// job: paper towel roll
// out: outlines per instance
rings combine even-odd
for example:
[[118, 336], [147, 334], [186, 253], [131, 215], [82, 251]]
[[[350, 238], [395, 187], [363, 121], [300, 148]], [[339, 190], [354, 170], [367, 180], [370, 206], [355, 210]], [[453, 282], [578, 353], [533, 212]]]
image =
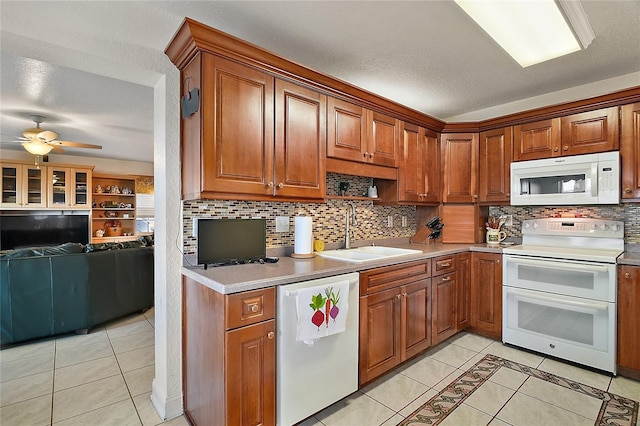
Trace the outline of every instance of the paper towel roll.
[[295, 223], [294, 235], [294, 254], [311, 254], [312, 252], [313, 241], [312, 228], [312, 218], [304, 216], [295, 217], [294, 225]]

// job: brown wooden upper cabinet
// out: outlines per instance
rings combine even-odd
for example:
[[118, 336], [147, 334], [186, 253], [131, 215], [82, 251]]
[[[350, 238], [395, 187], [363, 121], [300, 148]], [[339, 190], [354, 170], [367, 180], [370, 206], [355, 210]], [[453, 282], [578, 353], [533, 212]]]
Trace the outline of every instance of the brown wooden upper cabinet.
[[513, 126], [514, 139], [513, 160], [517, 161], [573, 155], [611, 151], [619, 148], [618, 117], [618, 107], [612, 107], [537, 122]]
[[327, 156], [347, 160], [386, 166], [396, 167], [398, 159], [399, 120], [335, 98], [329, 97], [328, 102], [328, 108], [327, 126], [328, 130], [327, 151]]
[[511, 127], [506, 127], [480, 133], [479, 150], [479, 202], [509, 202], [510, 192], [510, 166], [512, 155], [512, 145], [513, 140]]
[[443, 160], [443, 186], [442, 201], [446, 203], [473, 203], [478, 201], [478, 133], [447, 133], [441, 135], [441, 149]]
[[619, 149], [619, 120], [618, 107], [612, 107], [603, 109], [562, 117], [561, 124], [562, 155], [572, 155], [611, 151]]
[[400, 146], [401, 160], [399, 165], [398, 182], [398, 201], [411, 202], [418, 204], [427, 203], [438, 203], [440, 199], [440, 149], [437, 133], [408, 123], [400, 122], [401, 137]]
[[622, 106], [621, 111], [621, 131], [620, 144], [622, 185], [621, 188], [621, 195], [622, 199], [640, 199], [640, 102]]
[[560, 118], [551, 119], [520, 125], [513, 126], [513, 161], [519, 161], [546, 158], [560, 155], [560, 135], [561, 123]]
[[194, 59], [183, 71], [183, 78], [191, 78], [191, 87], [201, 87], [201, 111], [183, 120], [182, 155], [189, 167], [183, 167], [183, 197], [187, 199], [226, 198], [231, 194], [240, 199], [269, 199], [274, 196], [281, 197], [319, 199], [325, 197], [326, 97], [309, 89], [281, 80], [255, 69], [209, 54], [204, 53]]

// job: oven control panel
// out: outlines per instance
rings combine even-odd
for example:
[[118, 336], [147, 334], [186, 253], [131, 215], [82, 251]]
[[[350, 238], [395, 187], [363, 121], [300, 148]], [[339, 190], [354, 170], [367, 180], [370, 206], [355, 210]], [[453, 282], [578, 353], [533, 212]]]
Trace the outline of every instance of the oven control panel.
[[624, 238], [624, 222], [603, 219], [583, 218], [545, 218], [543, 219], [531, 219], [523, 221], [522, 230], [523, 235], [534, 235], [579, 236], [587, 236], [593, 238]]

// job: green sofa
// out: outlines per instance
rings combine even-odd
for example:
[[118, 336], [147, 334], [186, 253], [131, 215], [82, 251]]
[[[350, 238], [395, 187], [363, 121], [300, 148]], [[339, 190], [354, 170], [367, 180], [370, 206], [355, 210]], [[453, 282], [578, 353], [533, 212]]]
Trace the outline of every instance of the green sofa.
[[85, 332], [97, 325], [122, 316], [149, 308], [153, 305], [154, 283], [153, 246], [146, 246], [144, 242], [86, 245], [68, 243], [58, 247], [19, 249], [0, 254], [0, 344], [4, 345], [42, 337], [71, 332]]

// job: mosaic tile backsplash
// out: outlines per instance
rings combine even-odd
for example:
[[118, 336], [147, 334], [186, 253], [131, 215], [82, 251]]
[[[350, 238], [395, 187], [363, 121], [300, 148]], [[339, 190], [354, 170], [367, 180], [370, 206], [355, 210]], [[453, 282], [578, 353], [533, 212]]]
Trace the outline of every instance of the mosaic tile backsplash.
[[[183, 215], [184, 237], [184, 254], [195, 254], [197, 250], [197, 242], [193, 234], [193, 218], [267, 218], [267, 248], [282, 247], [292, 247], [294, 243], [294, 216], [313, 216], [313, 231], [314, 239], [320, 239], [327, 244], [344, 242], [347, 208], [349, 203], [356, 208], [357, 226], [351, 226], [353, 242], [365, 240], [393, 238], [408, 238], [414, 235], [416, 227], [416, 210], [414, 206], [378, 206], [373, 204], [373, 200], [329, 199], [323, 203], [267, 202], [212, 200], [199, 200], [184, 203]], [[373, 183], [371, 178], [367, 178], [327, 173], [327, 195], [338, 195], [340, 182], [349, 182], [346, 196], [361, 197]], [[276, 216], [286, 216], [290, 218], [288, 232], [275, 232], [275, 224]], [[393, 227], [388, 227], [388, 215], [393, 217]], [[402, 226], [402, 216], [407, 218], [406, 227]]]
[[522, 220], [537, 218], [551, 218], [558, 214], [571, 214], [589, 218], [617, 220], [616, 221], [624, 221], [625, 241], [626, 244], [640, 244], [640, 204], [635, 203], [629, 204], [606, 206], [573, 206], [551, 207], [529, 206], [495, 206], [489, 208], [489, 214], [494, 216], [507, 215], [513, 215], [513, 226], [502, 228], [507, 233], [507, 237], [521, 237]]
[[[408, 238], [414, 235], [416, 228], [416, 208], [412, 206], [375, 206], [372, 200], [360, 199], [329, 199], [323, 203], [270, 202], [211, 200], [201, 200], [185, 202], [183, 212], [184, 254], [195, 254], [197, 250], [197, 242], [193, 234], [193, 218], [267, 218], [267, 248], [290, 247], [294, 246], [294, 216], [313, 216], [313, 235], [327, 244], [344, 242], [346, 216], [348, 204], [355, 206], [358, 225], [352, 227], [352, 241], [359, 241], [390, 238]], [[640, 203], [613, 206], [567, 206], [561, 207], [517, 206], [494, 206], [489, 208], [489, 213], [494, 216], [505, 215], [513, 215], [513, 226], [503, 228], [508, 237], [521, 238], [522, 221], [526, 219], [552, 217], [558, 214], [568, 213], [593, 218], [602, 218], [625, 221], [625, 243], [629, 245], [640, 245]], [[327, 196], [339, 195], [340, 182], [349, 182], [347, 196], [362, 197], [373, 183], [372, 179], [368, 178], [327, 173]], [[288, 232], [275, 232], [276, 215], [290, 217]], [[393, 217], [393, 227], [387, 227], [388, 216]], [[402, 226], [402, 216], [407, 218], [407, 227]]]

